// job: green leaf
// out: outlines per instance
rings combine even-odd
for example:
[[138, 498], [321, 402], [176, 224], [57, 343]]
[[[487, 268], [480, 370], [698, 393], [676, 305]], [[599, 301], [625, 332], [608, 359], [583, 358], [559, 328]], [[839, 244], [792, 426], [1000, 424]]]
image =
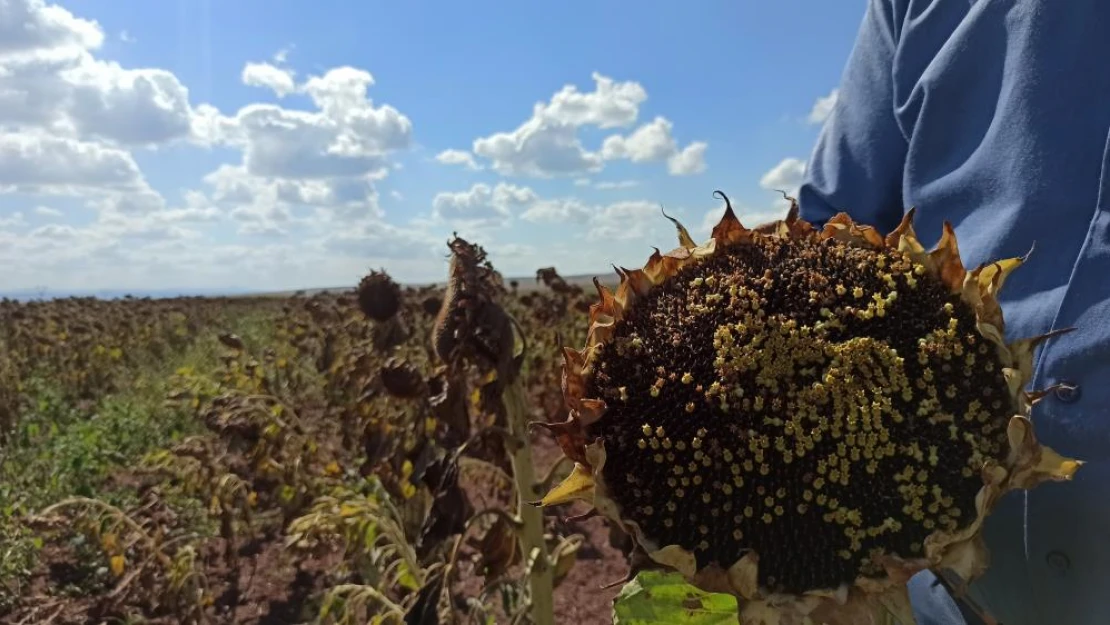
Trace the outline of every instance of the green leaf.
[[687, 583], [681, 574], [672, 572], [642, 571], [630, 582], [624, 586], [614, 602], [613, 625], [643, 625], [663, 623], [683, 623], [689, 625], [738, 625], [738, 603], [732, 595], [705, 592]]

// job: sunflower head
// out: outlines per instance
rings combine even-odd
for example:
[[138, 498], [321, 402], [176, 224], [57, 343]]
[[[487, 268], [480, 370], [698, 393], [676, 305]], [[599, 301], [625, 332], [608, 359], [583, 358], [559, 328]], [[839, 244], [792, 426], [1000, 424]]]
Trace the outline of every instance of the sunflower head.
[[570, 417], [548, 427], [575, 464], [574, 472], [541, 501], [546, 506], [583, 498], [632, 536], [638, 548], [657, 564], [677, 570], [706, 590], [733, 593], [740, 599], [742, 622], [775, 623], [808, 615], [832, 623], [865, 622], [861, 615], [892, 611], [912, 623], [904, 583], [917, 571], [949, 569], [968, 581], [983, 573], [988, 559], [980, 535], [981, 523], [1004, 492], [1070, 478], [1080, 464], [1038, 444], [1027, 414], [1040, 393], [1027, 392], [1035, 346], [1047, 336], [1007, 343], [997, 294], [1022, 257], [964, 268], [952, 227], [946, 223], [936, 248], [926, 252], [914, 233], [912, 208], [895, 231], [885, 235], [840, 213], [819, 230], [801, 219], [794, 203], [786, 218], [749, 230], [728, 207], [706, 243], [698, 245], [675, 219], [680, 246], [664, 255], [657, 250], [642, 269], [619, 270], [621, 282], [615, 294], [598, 284], [599, 301], [590, 308], [588, 338], [583, 349], [564, 348], [563, 391]]
[[364, 314], [369, 318], [379, 322], [387, 321], [395, 316], [400, 310], [402, 303], [402, 296], [400, 287], [385, 271], [372, 271], [361, 279], [357, 289], [357, 295], [359, 307]]

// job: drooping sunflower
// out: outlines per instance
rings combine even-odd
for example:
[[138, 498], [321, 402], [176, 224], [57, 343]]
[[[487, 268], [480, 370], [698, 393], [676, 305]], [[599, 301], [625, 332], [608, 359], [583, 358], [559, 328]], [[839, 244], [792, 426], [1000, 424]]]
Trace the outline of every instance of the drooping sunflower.
[[357, 289], [358, 304], [363, 313], [369, 318], [379, 322], [384, 322], [390, 320], [400, 311], [402, 304], [402, 296], [400, 287], [386, 272], [372, 270], [360, 280]]
[[657, 249], [642, 269], [622, 270], [615, 294], [595, 281], [601, 300], [591, 307], [585, 349], [564, 348], [563, 391], [569, 415], [565, 422], [547, 425], [574, 466], [572, 473], [540, 501], [545, 507], [583, 499], [633, 537], [636, 547], [658, 566], [676, 570], [702, 589], [735, 594], [744, 624], [871, 623], [890, 615], [913, 624], [905, 582], [922, 569], [949, 570], [966, 582], [981, 576], [989, 562], [980, 527], [1002, 494], [1052, 480], [1068, 480], [1082, 464], [1038, 443], [1029, 416], [1031, 406], [1047, 391], [1027, 392], [1036, 346], [1053, 334], [1006, 343], [998, 292], [1024, 258], [1005, 259], [966, 270], [948, 222], [934, 251], [926, 251], [912, 230], [913, 208], [886, 237], [842, 212], [819, 230], [799, 217], [796, 202], [784, 219], [748, 230], [727, 207], [707, 242], [699, 246], [675, 219], [680, 246], [664, 255]]

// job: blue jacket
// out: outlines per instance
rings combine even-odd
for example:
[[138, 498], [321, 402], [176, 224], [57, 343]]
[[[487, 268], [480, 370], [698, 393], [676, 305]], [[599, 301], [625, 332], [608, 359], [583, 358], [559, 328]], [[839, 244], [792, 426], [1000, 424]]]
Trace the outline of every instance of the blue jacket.
[[[1078, 389], [1048, 397], [1034, 407], [1033, 418], [1040, 439], [1061, 453], [1088, 461], [1071, 483], [1047, 483], [1029, 492], [1011, 492], [985, 526], [993, 567], [975, 587], [975, 598], [1005, 625], [1110, 625], [1110, 0], [870, 0], [842, 79], [837, 102], [812, 153], [798, 197], [803, 217], [819, 225], [839, 210], [888, 232], [897, 225], [906, 207], [917, 206], [915, 229], [927, 247], [937, 242], [944, 219], [953, 222], [965, 265], [1034, 252], [1005, 284], [1002, 302], [1009, 340], [1071, 326], [1078, 330], [1049, 341], [1038, 353], [1033, 389], [1069, 381]], [[921, 624], [964, 623], [948, 596], [923, 574], [910, 587]]]

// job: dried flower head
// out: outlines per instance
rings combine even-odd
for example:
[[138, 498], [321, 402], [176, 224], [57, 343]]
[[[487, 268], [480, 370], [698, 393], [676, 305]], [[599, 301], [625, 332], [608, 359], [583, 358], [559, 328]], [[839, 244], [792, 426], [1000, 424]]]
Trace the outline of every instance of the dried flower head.
[[420, 371], [411, 363], [404, 359], [396, 357], [390, 357], [381, 367], [379, 371], [380, 380], [388, 393], [395, 397], [411, 399], [420, 397], [428, 391]]
[[499, 303], [498, 298], [506, 292], [500, 274], [493, 269], [483, 248], [456, 236], [448, 243], [451, 253], [447, 287], [433, 327], [433, 346], [438, 356], [446, 363], [454, 363], [461, 359], [479, 363], [486, 369], [496, 370], [504, 382], [515, 373], [515, 334], [512, 320]]
[[384, 322], [394, 317], [400, 310], [402, 303], [401, 289], [397, 283], [387, 274], [383, 271], [371, 271], [368, 275], [364, 276], [358, 285], [357, 292], [359, 307], [366, 316], [378, 322]]
[[926, 251], [913, 233], [912, 209], [887, 237], [841, 213], [819, 230], [798, 217], [796, 204], [785, 219], [748, 230], [728, 207], [706, 243], [698, 246], [676, 220], [680, 246], [667, 254], [654, 253], [643, 269], [619, 270], [621, 283], [615, 294], [598, 285], [600, 301], [592, 306], [585, 349], [564, 348], [563, 393], [571, 415], [566, 422], [549, 426], [576, 469], [541, 501], [548, 506], [583, 498], [621, 527], [656, 564], [674, 568], [705, 589], [737, 595], [743, 623], [794, 623], [808, 616], [826, 623], [860, 623], [886, 611], [913, 623], [904, 582], [921, 569], [951, 568], [966, 581], [981, 575], [988, 563], [980, 526], [1002, 494], [1050, 480], [1068, 480], [1080, 464], [1038, 444], [1027, 414], [1039, 394], [1026, 392], [1035, 346], [1047, 336], [1007, 343], [997, 293], [1023, 258], [1006, 259], [965, 271], [952, 228], [947, 222], [936, 250]]

